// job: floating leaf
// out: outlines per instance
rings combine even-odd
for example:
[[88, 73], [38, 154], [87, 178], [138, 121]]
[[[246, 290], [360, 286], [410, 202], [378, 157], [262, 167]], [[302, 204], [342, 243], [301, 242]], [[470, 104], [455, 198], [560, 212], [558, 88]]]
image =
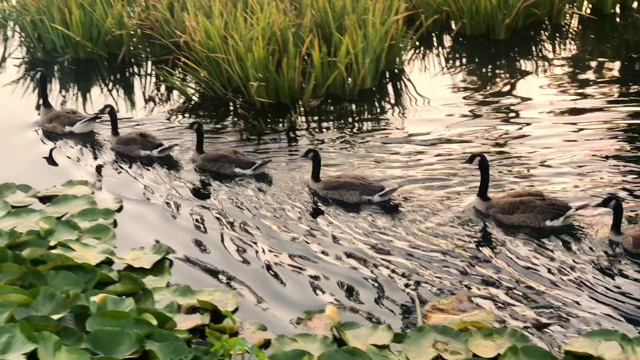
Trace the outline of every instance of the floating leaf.
[[48, 286], [59, 291], [72, 291], [81, 292], [85, 290], [85, 284], [81, 278], [72, 272], [63, 270], [50, 270], [44, 273], [47, 278], [47, 282]]
[[13, 314], [14, 310], [17, 306], [17, 304], [9, 300], [0, 300], [0, 324], [5, 324], [10, 319]]
[[63, 325], [62, 325], [52, 318], [48, 316], [31, 315], [20, 320], [24, 322], [30, 326], [33, 331], [38, 332], [44, 331], [54, 333], [62, 329]]
[[408, 359], [413, 360], [423, 359], [426, 360], [432, 359], [438, 355], [442, 356], [445, 360], [459, 360], [466, 359], [472, 355], [466, 346], [466, 336], [450, 327], [438, 325], [431, 326], [427, 325], [423, 325], [408, 333], [406, 338], [403, 344], [404, 352]]
[[466, 295], [454, 295], [452, 296], [447, 296], [430, 301], [424, 308], [425, 320], [428, 324], [436, 325], [446, 325], [459, 328], [456, 324], [462, 322], [477, 322], [486, 324], [495, 321], [495, 315], [490, 311], [482, 308], [473, 303]]
[[205, 313], [201, 314], [198, 313], [194, 314], [177, 314], [173, 319], [176, 323], [176, 329], [188, 330], [199, 326], [208, 324], [210, 321], [210, 313]]
[[87, 229], [97, 224], [102, 224], [110, 226], [114, 226], [114, 220], [116, 213], [112, 210], [108, 209], [92, 208], [88, 208], [80, 211], [68, 217], [67, 219], [74, 222], [83, 229]]
[[275, 338], [275, 334], [271, 333], [264, 324], [258, 323], [250, 323], [240, 322], [238, 326], [239, 336], [247, 340], [248, 344], [255, 344], [260, 346], [268, 340]]
[[31, 205], [37, 201], [36, 194], [36, 190], [30, 186], [25, 184], [5, 183], [0, 184], [0, 198], [9, 204], [15, 207], [19, 207]]
[[157, 307], [162, 308], [170, 302], [175, 301], [179, 304], [185, 307], [193, 305], [197, 305], [210, 310], [215, 306], [222, 311], [232, 311], [238, 308], [238, 295], [234, 292], [215, 289], [193, 290], [189, 285], [172, 285], [168, 287], [156, 288], [152, 288]]
[[11, 205], [7, 202], [3, 200], [0, 200], [0, 217], [1, 217], [8, 213], [12, 209]]
[[89, 334], [86, 338], [87, 347], [91, 350], [101, 355], [119, 358], [127, 357], [129, 355], [140, 350], [143, 346], [143, 339], [140, 333], [123, 329], [116, 329], [111, 328], [107, 329], [99, 329]]
[[19, 308], [14, 312], [14, 316], [19, 319], [29, 316], [36, 315], [50, 316], [56, 318], [65, 314], [70, 308], [71, 304], [68, 298], [49, 287], [40, 287], [28, 292], [34, 300], [28, 306]]
[[42, 236], [48, 239], [51, 245], [54, 245], [61, 241], [70, 240], [74, 240], [78, 238], [79, 232], [74, 223], [57, 219], [50, 216], [39, 219], [38, 224]]
[[0, 230], [9, 230], [14, 229], [20, 232], [25, 232], [29, 230], [35, 230], [39, 229], [37, 223], [40, 218], [45, 215], [42, 211], [29, 208], [22, 208], [18, 209], [14, 209], [2, 217], [0, 217]]
[[99, 329], [105, 329], [109, 328], [133, 330], [138, 332], [145, 336], [149, 334], [153, 331], [154, 327], [152, 324], [147, 321], [136, 316], [129, 312], [114, 310], [103, 310], [96, 313], [87, 319], [86, 328], [89, 331], [95, 331]]
[[304, 317], [296, 319], [296, 324], [301, 325], [305, 328], [310, 330], [314, 333], [320, 335], [329, 335], [331, 331], [331, 327], [339, 322], [339, 316], [337, 308], [332, 304], [327, 304], [324, 311], [306, 311]]
[[177, 359], [184, 360], [188, 360], [192, 359], [195, 355], [195, 351], [187, 346], [184, 341], [180, 340], [179, 341], [163, 342], [160, 343], [152, 341], [147, 341], [145, 346], [148, 350], [152, 352], [158, 360], [172, 360]]
[[90, 244], [78, 241], [66, 241], [63, 243], [67, 246], [59, 246], [55, 249], [51, 250], [52, 253], [65, 255], [80, 263], [85, 263], [95, 265], [112, 256], [116, 256], [112, 248], [106, 245], [100, 243], [94, 244]]
[[81, 241], [88, 239], [96, 239], [114, 248], [116, 244], [116, 239], [115, 230], [110, 226], [103, 224], [96, 224], [82, 231]]
[[377, 345], [382, 346], [390, 344], [393, 339], [394, 333], [390, 325], [386, 324], [382, 325], [373, 324], [365, 326], [352, 322], [340, 323], [336, 328], [340, 337], [344, 340], [346, 344], [366, 351], [367, 345]]
[[591, 356], [607, 360], [627, 359], [631, 355], [636, 356], [635, 352], [633, 340], [625, 334], [615, 330], [602, 329], [588, 332], [580, 337], [572, 339], [563, 346], [563, 351], [568, 354], [573, 354], [583, 356]]
[[96, 313], [100, 311], [109, 310], [115, 310], [122, 311], [134, 314], [136, 313], [136, 305], [133, 299], [131, 298], [116, 296], [111, 295], [102, 293], [102, 294], [95, 296], [90, 298], [90, 306], [91, 312]]
[[329, 338], [325, 336], [320, 336], [312, 334], [306, 334], [298, 334], [292, 337], [288, 337], [280, 335], [273, 340], [271, 348], [274, 353], [298, 349], [307, 351], [317, 357], [324, 352], [329, 350], [336, 349], [337, 345]]
[[0, 285], [0, 301], [4, 300], [12, 302], [18, 305], [28, 305], [33, 301], [29, 293], [25, 290], [19, 287], [15, 286], [4, 285]]
[[39, 346], [37, 351], [38, 359], [43, 360], [90, 360], [91, 358], [88, 353], [80, 349], [68, 347], [63, 345], [59, 337], [47, 332], [38, 332], [36, 335], [38, 339]]
[[156, 262], [170, 254], [175, 253], [175, 251], [169, 246], [162, 244], [153, 244], [150, 250], [144, 247], [139, 247], [131, 249], [126, 255], [120, 258], [116, 258], [117, 261], [139, 268], [143, 268], [150, 269]]
[[159, 329], [165, 329], [169, 330], [177, 328], [177, 324], [173, 317], [173, 313], [171, 316], [159, 310], [150, 308], [139, 308], [140, 312], [148, 314], [154, 317], [155, 320]]
[[132, 273], [139, 277], [145, 284], [149, 288], [162, 287], [166, 287], [171, 279], [171, 260], [166, 257], [155, 263], [150, 269], [138, 268], [127, 266], [124, 270]]
[[0, 266], [0, 284], [4, 284], [8, 282], [12, 282], [15, 279], [21, 276], [26, 272], [25, 268], [19, 265], [11, 263], [2, 263]]
[[64, 183], [41, 191], [37, 193], [37, 197], [47, 197], [63, 195], [85, 195], [92, 194], [94, 190], [92, 185], [89, 181], [83, 180], [72, 180]]
[[503, 355], [499, 357], [499, 360], [559, 360], [553, 354], [546, 350], [537, 346], [533, 345], [525, 345], [519, 348], [517, 345], [513, 345], [506, 350]]
[[[86, 264], [79, 264], [69, 258], [65, 257], [37, 267], [42, 271], [46, 271], [52, 269], [71, 272], [82, 280], [87, 289], [92, 289], [99, 277], [99, 271], [93, 266]], [[72, 261], [67, 263], [66, 259]], [[62, 257], [64, 255], [58, 255]]]
[[319, 360], [372, 360], [372, 358], [364, 351], [359, 348], [355, 347], [342, 347], [344, 348], [334, 349], [325, 352], [317, 358]]
[[122, 209], [123, 204], [121, 199], [103, 191], [101, 191], [94, 194], [94, 198], [97, 203], [96, 207], [109, 209], [117, 212]]
[[67, 214], [73, 214], [85, 209], [98, 207], [95, 199], [90, 195], [70, 195], [66, 194], [55, 197], [43, 210], [48, 214], [55, 217], [60, 217]]
[[129, 295], [138, 292], [144, 288], [144, 283], [136, 276], [128, 272], [120, 272], [120, 276], [119, 281], [115, 284], [109, 286], [104, 289], [105, 292], [115, 295]]
[[531, 343], [530, 339], [523, 333], [514, 329], [502, 328], [496, 329], [483, 329], [472, 332], [469, 336], [467, 342], [467, 348], [474, 353], [484, 358], [492, 358], [500, 354], [504, 353], [506, 349], [512, 345], [523, 346]]
[[15, 358], [22, 354], [28, 353], [39, 345], [36, 337], [26, 324], [17, 324], [13, 323], [11, 324], [6, 324], [0, 327], [0, 358], [5, 359]]
[[310, 360], [314, 359], [314, 355], [309, 352], [305, 350], [299, 349], [287, 350], [289, 351], [279, 352], [275, 353], [268, 358], [271, 360]]

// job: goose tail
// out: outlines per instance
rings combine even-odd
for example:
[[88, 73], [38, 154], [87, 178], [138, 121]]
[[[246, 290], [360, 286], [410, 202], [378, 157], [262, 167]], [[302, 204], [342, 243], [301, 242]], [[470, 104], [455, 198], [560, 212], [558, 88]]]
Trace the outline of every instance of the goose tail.
[[179, 144], [171, 144], [167, 145], [164, 145], [153, 150], [152, 150], [150, 155], [156, 157], [162, 157], [170, 154], [170, 152]]
[[569, 224], [572, 220], [572, 216], [578, 211], [587, 208], [591, 207], [591, 204], [585, 203], [586, 204], [581, 204], [573, 207], [559, 218], [552, 220], [547, 220], [544, 225], [551, 226], [560, 226]]
[[372, 201], [375, 202], [379, 202], [389, 200], [394, 193], [398, 190], [403, 187], [403, 185], [399, 185], [401, 186], [398, 186], [387, 188], [380, 192], [376, 194], [372, 197]]
[[265, 171], [266, 165], [268, 165], [272, 160], [273, 159], [268, 159], [266, 160], [260, 161], [255, 165], [249, 169], [247, 171], [248, 174], [257, 174], [262, 173]]
[[96, 123], [96, 121], [100, 116], [98, 113], [87, 118], [83, 119], [79, 121], [70, 128], [70, 132], [81, 134], [79, 133], [87, 133], [93, 131]]

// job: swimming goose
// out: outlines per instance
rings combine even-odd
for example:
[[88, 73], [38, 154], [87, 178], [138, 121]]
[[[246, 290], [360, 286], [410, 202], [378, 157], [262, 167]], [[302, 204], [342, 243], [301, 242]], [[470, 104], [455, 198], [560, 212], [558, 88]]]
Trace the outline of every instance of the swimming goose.
[[600, 202], [592, 206], [595, 207], [610, 208], [613, 212], [613, 218], [609, 234], [609, 239], [621, 244], [624, 249], [629, 252], [635, 254], [640, 254], [640, 229], [635, 229], [624, 233], [621, 228], [623, 217], [623, 208], [622, 199], [615, 195], [609, 195]]
[[252, 158], [240, 150], [232, 149], [219, 149], [208, 152], [204, 152], [204, 132], [202, 123], [198, 121], [193, 121], [188, 127], [196, 132], [196, 146], [193, 159], [196, 163], [196, 167], [201, 170], [210, 171], [226, 175], [256, 175], [264, 172], [266, 165], [272, 161], [270, 159], [259, 161]]
[[590, 204], [585, 204], [574, 207], [562, 200], [548, 196], [540, 191], [517, 191], [508, 193], [496, 198], [488, 197], [488, 191], [490, 179], [489, 164], [487, 157], [481, 153], [472, 153], [464, 163], [478, 166], [481, 175], [481, 179], [476, 198], [473, 206], [480, 211], [491, 216], [505, 225], [532, 227], [536, 228], [560, 226], [570, 224], [573, 219], [573, 214], [578, 210], [586, 208]]
[[367, 201], [380, 202], [388, 200], [401, 186], [388, 188], [361, 175], [353, 174], [342, 174], [320, 179], [321, 165], [321, 157], [319, 151], [315, 149], [307, 149], [301, 157], [311, 160], [312, 164], [312, 169], [311, 176], [309, 180], [309, 187], [319, 195], [323, 197], [353, 204], [367, 202]]
[[144, 157], [148, 156], [155, 157], [160, 157], [168, 155], [177, 144], [166, 145], [151, 133], [143, 131], [133, 131], [121, 136], [118, 127], [118, 120], [115, 108], [109, 104], [105, 104], [98, 112], [98, 114], [107, 114], [110, 119], [112, 139], [111, 149], [117, 152], [134, 157]]
[[100, 116], [97, 114], [92, 115], [84, 114], [75, 109], [67, 108], [58, 110], [53, 107], [49, 100], [48, 93], [48, 76], [44, 70], [39, 68], [34, 71], [35, 75], [39, 75], [39, 87], [38, 96], [43, 104], [38, 103], [36, 108], [40, 113], [40, 127], [45, 131], [58, 134], [74, 134], [87, 133], [93, 131], [96, 121]]

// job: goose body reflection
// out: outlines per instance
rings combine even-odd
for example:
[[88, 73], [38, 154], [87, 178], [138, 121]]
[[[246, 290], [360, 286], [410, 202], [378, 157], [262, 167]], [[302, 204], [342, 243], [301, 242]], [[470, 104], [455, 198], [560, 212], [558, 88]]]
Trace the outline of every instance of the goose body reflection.
[[600, 202], [592, 206], [595, 207], [599, 207], [611, 209], [613, 213], [613, 217], [609, 233], [609, 238], [615, 242], [620, 244], [626, 251], [635, 255], [640, 255], [640, 229], [634, 229], [629, 231], [623, 232], [621, 226], [622, 226], [623, 214], [624, 210], [621, 198], [615, 195], [609, 195]]
[[266, 166], [273, 160], [269, 159], [259, 161], [251, 157], [242, 151], [234, 149], [218, 149], [208, 152], [204, 152], [204, 131], [202, 123], [198, 121], [191, 122], [188, 127], [196, 133], [196, 146], [193, 158], [198, 169], [231, 176], [246, 175], [255, 175], [264, 173]]
[[92, 132], [94, 129], [96, 121], [101, 115], [96, 114], [92, 115], [84, 114], [75, 109], [67, 108], [61, 109], [57, 109], [50, 103], [48, 95], [48, 74], [42, 69], [38, 69], [34, 72], [38, 77], [38, 93], [39, 101], [36, 108], [40, 113], [40, 127], [45, 131], [58, 134], [78, 134]]
[[362, 175], [354, 174], [342, 174], [336, 175], [322, 179], [320, 176], [321, 168], [321, 157], [319, 151], [315, 149], [309, 149], [301, 156], [312, 161], [312, 169], [311, 176], [309, 180], [309, 186], [314, 192], [323, 197], [351, 204], [363, 203], [370, 201], [375, 203], [389, 200], [391, 197], [401, 186], [391, 187], [389, 188]]
[[110, 119], [112, 141], [111, 148], [116, 152], [133, 157], [162, 157], [168, 155], [177, 144], [166, 145], [159, 139], [151, 133], [144, 131], [133, 131], [121, 136], [119, 131], [117, 113], [113, 105], [106, 104], [97, 112], [100, 114], [107, 114]]
[[488, 197], [488, 191], [490, 179], [489, 163], [487, 157], [481, 153], [472, 153], [464, 163], [477, 166], [480, 171], [481, 177], [479, 188], [473, 206], [480, 211], [492, 217], [502, 224], [514, 226], [523, 226], [537, 228], [562, 226], [571, 224], [576, 211], [588, 207], [589, 203], [574, 207], [560, 199], [549, 196], [540, 191], [516, 191], [508, 193], [496, 198]]

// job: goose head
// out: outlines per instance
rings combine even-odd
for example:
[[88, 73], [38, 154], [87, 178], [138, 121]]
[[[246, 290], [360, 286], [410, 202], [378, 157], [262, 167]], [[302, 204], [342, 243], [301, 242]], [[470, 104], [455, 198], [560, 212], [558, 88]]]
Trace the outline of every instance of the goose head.
[[320, 155], [318, 150], [310, 148], [305, 151], [301, 157], [304, 158], [306, 158], [313, 161], [320, 158]]
[[482, 153], [473, 153], [462, 163], [464, 164], [468, 164], [478, 166], [480, 169], [484, 166], [488, 166], [488, 160], [486, 156]]
[[591, 206], [595, 207], [599, 207], [613, 209], [617, 207], [622, 205], [623, 199], [618, 196], [614, 194], [610, 194], [607, 196], [601, 201]]
[[116, 110], [114, 106], [110, 104], [105, 104], [102, 108], [98, 110], [97, 114], [101, 114], [101, 115], [105, 114], [110, 115], [115, 115], [117, 114]]

